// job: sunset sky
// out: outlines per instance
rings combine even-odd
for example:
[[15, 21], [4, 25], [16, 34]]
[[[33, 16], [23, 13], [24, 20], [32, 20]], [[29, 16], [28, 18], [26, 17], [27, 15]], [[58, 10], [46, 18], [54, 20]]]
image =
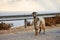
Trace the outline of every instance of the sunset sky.
[[6, 12], [15, 11], [40, 11], [53, 10], [58, 10], [59, 12], [60, 8], [60, 0], [0, 0], [0, 10], [1, 12], [5, 12], [8, 11]]

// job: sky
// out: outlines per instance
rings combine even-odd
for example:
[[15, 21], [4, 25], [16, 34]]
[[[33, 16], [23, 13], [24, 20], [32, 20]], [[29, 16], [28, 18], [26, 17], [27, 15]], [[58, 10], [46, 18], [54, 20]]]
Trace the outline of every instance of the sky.
[[18, 11], [44, 11], [49, 10], [56, 11], [56, 10], [60, 11], [60, 0], [0, 0], [0, 12], [5, 12]]

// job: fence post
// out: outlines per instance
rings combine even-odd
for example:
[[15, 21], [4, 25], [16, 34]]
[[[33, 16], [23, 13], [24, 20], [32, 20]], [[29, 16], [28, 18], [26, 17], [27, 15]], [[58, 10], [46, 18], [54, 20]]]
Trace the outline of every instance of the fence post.
[[24, 20], [25, 25], [24, 25], [26, 29], [27, 27], [27, 19]]

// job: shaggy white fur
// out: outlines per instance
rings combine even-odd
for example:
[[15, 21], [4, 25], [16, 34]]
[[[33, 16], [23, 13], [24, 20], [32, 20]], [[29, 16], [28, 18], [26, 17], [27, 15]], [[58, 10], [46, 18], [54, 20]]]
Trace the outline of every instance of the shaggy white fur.
[[43, 17], [42, 18], [41, 16], [37, 22], [36, 26], [41, 26], [39, 25], [43, 24], [45, 25], [45, 21]]

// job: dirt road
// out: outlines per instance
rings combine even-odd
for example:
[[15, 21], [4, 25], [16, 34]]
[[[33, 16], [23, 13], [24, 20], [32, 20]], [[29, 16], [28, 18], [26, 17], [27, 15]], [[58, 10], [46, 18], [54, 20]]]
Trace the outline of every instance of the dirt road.
[[42, 33], [37, 36], [34, 35], [34, 31], [26, 32], [21, 32], [9, 34], [4, 35], [0, 36], [0, 40], [60, 40], [60, 28], [56, 28], [52, 29], [47, 29], [45, 34], [44, 34], [41, 32]]

